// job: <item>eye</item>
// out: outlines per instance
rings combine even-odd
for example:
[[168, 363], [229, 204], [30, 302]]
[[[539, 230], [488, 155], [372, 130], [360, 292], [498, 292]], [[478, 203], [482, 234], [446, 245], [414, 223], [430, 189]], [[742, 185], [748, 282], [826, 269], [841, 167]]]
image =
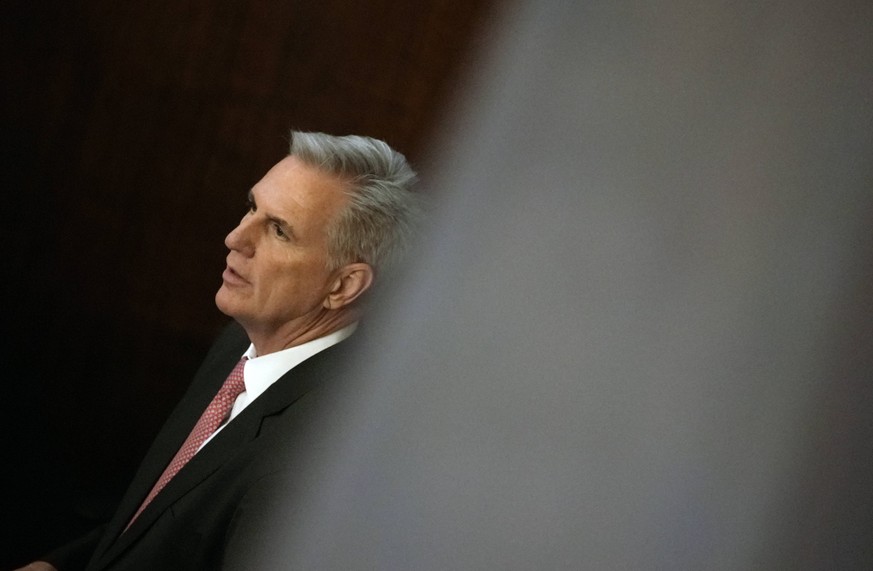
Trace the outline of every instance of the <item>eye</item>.
[[246, 205], [247, 213], [253, 213], [257, 211], [257, 208], [255, 202], [250, 198], [249, 197], [246, 201]]
[[274, 233], [277, 237], [284, 240], [288, 238], [288, 236], [282, 228], [279, 223], [273, 221], [272, 225]]

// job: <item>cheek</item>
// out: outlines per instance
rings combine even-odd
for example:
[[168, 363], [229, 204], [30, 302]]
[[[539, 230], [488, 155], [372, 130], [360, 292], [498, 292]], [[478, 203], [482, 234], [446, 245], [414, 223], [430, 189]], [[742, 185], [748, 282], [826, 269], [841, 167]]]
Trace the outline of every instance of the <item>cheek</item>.
[[306, 290], [308, 278], [306, 270], [290, 264], [285, 266], [273, 266], [269, 271], [262, 274], [257, 290], [257, 294], [261, 302], [270, 304], [287, 303], [300, 295], [300, 293]]
[[283, 252], [270, 259], [270, 263], [262, 265], [263, 271], [258, 274], [258, 295], [261, 301], [273, 305], [283, 303], [309, 303], [322, 296], [330, 276], [327, 267], [326, 259], [316, 255], [292, 255], [287, 252]]

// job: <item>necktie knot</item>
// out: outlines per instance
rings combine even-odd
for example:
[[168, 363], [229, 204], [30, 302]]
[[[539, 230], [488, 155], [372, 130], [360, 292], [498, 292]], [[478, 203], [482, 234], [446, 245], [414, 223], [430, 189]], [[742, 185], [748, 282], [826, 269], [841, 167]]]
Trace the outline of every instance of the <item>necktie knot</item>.
[[227, 395], [235, 400], [238, 395], [245, 390], [244, 375], [244, 366], [247, 358], [243, 357], [231, 372], [223, 384], [219, 391], [218, 395]]

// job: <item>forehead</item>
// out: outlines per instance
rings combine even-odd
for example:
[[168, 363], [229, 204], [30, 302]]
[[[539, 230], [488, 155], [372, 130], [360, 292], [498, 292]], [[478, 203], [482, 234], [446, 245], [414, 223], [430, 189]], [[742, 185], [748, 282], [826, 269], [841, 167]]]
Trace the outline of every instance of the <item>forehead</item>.
[[252, 189], [258, 208], [269, 210], [268, 214], [283, 217], [288, 217], [298, 224], [309, 221], [315, 224], [321, 224], [332, 218], [344, 207], [348, 200], [345, 181], [336, 176], [325, 172], [304, 163], [295, 157], [287, 156], [271, 168], [268, 172]]

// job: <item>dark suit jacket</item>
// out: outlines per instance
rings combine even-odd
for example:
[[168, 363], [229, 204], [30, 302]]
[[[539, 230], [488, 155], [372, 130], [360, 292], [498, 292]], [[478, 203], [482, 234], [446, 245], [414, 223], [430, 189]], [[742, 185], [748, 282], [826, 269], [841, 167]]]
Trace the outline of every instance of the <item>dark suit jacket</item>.
[[252, 522], [268, 520], [275, 493], [288, 484], [285, 477], [299, 468], [308, 447], [313, 443], [320, 406], [332, 392], [327, 389], [340, 375], [344, 355], [353, 348], [350, 339], [321, 352], [294, 368], [275, 383], [231, 422], [179, 472], [125, 532], [124, 528], [250, 342], [240, 327], [235, 325], [228, 328], [214, 344], [188, 390], [159, 433], [143, 461], [111, 521], [102, 529], [45, 557], [62, 571], [75, 571], [91, 555], [86, 570], [205, 570], [236, 568], [231, 562], [247, 544], [239, 538], [248, 533], [257, 534]]

